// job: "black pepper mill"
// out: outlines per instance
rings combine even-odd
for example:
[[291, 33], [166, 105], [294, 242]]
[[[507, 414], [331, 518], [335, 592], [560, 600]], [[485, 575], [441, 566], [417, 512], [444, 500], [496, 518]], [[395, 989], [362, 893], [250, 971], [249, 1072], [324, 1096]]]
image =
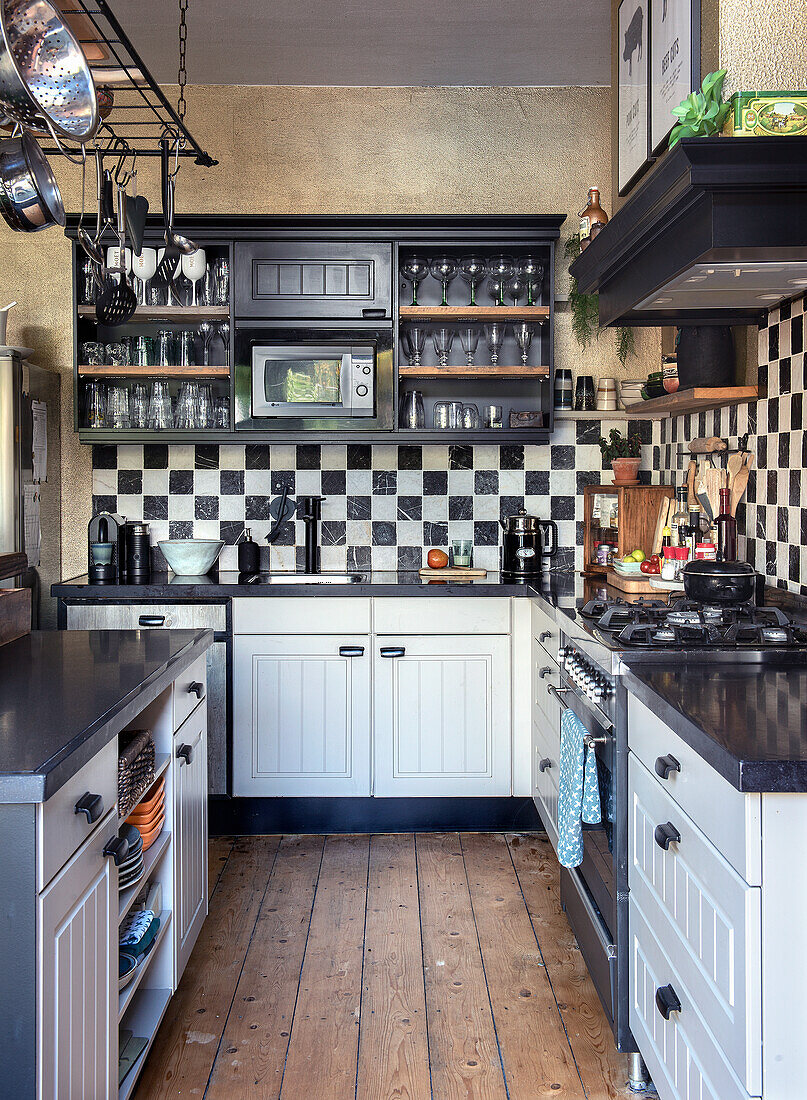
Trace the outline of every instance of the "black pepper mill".
[[238, 544], [238, 568], [240, 573], [254, 574], [259, 571], [259, 546], [251, 537], [251, 531], [247, 528], [244, 532], [244, 540]]

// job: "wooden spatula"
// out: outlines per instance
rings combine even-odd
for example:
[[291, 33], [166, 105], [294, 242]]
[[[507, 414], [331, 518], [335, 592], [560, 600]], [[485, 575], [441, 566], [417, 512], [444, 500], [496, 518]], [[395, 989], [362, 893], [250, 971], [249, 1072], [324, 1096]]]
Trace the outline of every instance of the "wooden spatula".
[[746, 491], [749, 475], [754, 462], [754, 455], [750, 452], [744, 452], [742, 456], [743, 460], [742, 466], [734, 478], [731, 486], [730, 505], [732, 515], [736, 515], [736, 510]]
[[695, 459], [691, 459], [689, 463], [687, 477], [688, 499], [688, 504], [693, 505], [697, 503], [697, 498], [695, 488], [695, 480], [697, 469], [697, 463]]

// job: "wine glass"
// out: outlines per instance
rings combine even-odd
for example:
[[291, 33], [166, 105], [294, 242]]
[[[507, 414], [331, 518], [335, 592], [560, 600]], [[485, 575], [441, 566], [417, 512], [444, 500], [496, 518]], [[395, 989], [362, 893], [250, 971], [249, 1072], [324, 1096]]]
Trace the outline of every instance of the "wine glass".
[[418, 286], [427, 275], [429, 271], [429, 266], [427, 261], [416, 255], [413, 255], [401, 265], [400, 272], [403, 278], [412, 284], [413, 291], [412, 304], [414, 306], [418, 305], [417, 296]]
[[470, 288], [470, 306], [476, 306], [475, 296], [476, 288], [483, 280], [487, 272], [487, 268], [485, 263], [482, 259], [475, 255], [470, 255], [461, 259], [459, 266], [459, 272], [460, 276]]
[[426, 330], [419, 326], [413, 326], [404, 330], [404, 345], [410, 366], [421, 366], [421, 357], [425, 346]]
[[214, 330], [213, 326], [209, 321], [204, 321], [199, 324], [198, 335], [202, 341], [202, 355], [203, 365], [209, 365], [209, 349], [210, 343]]
[[230, 361], [230, 344], [229, 340], [230, 334], [230, 323], [225, 321], [220, 323], [218, 326], [218, 330], [224, 346], [224, 365], [229, 367]]
[[536, 290], [540, 298], [540, 291], [545, 271], [544, 265], [536, 260], [531, 256], [527, 256], [520, 261], [519, 268], [519, 274], [525, 279], [527, 290], [527, 305], [531, 306], [535, 304], [534, 298]]
[[458, 269], [457, 262], [449, 256], [444, 255], [433, 260], [430, 266], [430, 270], [433, 277], [442, 284], [442, 297], [441, 306], [447, 306], [447, 292], [448, 286], [456, 276]]
[[500, 305], [504, 305], [504, 291], [507, 281], [515, 273], [515, 266], [513, 258], [504, 254], [499, 254], [491, 259], [488, 264], [487, 268], [489, 276], [500, 281], [499, 295], [499, 299], [496, 304]]
[[203, 249], [198, 248], [192, 252], [181, 254], [181, 269], [183, 274], [192, 284], [192, 294], [191, 307], [197, 307], [197, 282], [205, 277], [207, 269], [206, 254]]
[[494, 305], [504, 305], [504, 293], [506, 285], [506, 281], [498, 276], [491, 275], [488, 279], [487, 284], [488, 291], [490, 296], [493, 301]]
[[524, 294], [526, 290], [526, 283], [522, 276], [515, 274], [507, 281], [507, 295], [512, 298], [514, 307], [517, 306], [519, 300]]
[[157, 253], [154, 248], [144, 247], [139, 255], [132, 254], [132, 272], [137, 282], [137, 292], [139, 305], [147, 305], [147, 283], [154, 276], [157, 266]]
[[468, 367], [474, 366], [474, 355], [477, 348], [479, 337], [479, 330], [477, 326], [469, 325], [460, 329], [459, 333], [463, 351], [466, 356]]
[[491, 365], [496, 366], [498, 363], [499, 355], [504, 339], [506, 326], [500, 322], [494, 322], [485, 326], [487, 340], [491, 356]]
[[439, 328], [434, 331], [432, 335], [433, 345], [441, 366], [445, 367], [453, 344], [454, 334], [454, 330], [450, 328]]
[[526, 367], [529, 354], [529, 351], [534, 332], [534, 327], [530, 324], [526, 322], [522, 322], [514, 326], [514, 334], [518, 345], [521, 351], [522, 364]]

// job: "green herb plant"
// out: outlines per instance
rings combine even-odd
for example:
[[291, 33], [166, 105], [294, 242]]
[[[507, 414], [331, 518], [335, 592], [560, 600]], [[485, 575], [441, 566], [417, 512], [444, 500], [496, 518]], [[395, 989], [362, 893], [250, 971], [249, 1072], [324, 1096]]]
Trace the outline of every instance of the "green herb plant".
[[677, 106], [671, 112], [678, 120], [671, 132], [668, 145], [671, 149], [683, 138], [688, 137], [713, 135], [721, 131], [730, 110], [730, 103], [722, 102], [722, 89], [727, 70], [721, 69], [707, 75], [703, 80], [701, 92], [692, 92]]
[[614, 458], [638, 458], [641, 454], [641, 437], [637, 434], [630, 436], [623, 436], [618, 429], [612, 428], [608, 437], [600, 437], [599, 444], [604, 462], [610, 464]]
[[[597, 294], [587, 295], [580, 293], [575, 277], [570, 276], [569, 304], [572, 316], [572, 332], [581, 347], [586, 348], [595, 337], [599, 339], [599, 306]], [[635, 341], [633, 329], [629, 327], [621, 327], [616, 330], [616, 349], [619, 362], [624, 367], [628, 357], [635, 354]], [[564, 249], [566, 258], [571, 262], [579, 256], [581, 250], [579, 237], [572, 236], [566, 239]]]

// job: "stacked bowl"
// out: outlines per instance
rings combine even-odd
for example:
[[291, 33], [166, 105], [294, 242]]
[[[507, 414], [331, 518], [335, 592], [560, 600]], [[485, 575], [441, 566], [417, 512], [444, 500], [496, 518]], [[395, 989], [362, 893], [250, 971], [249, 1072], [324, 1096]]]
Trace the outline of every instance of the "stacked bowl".
[[154, 842], [162, 830], [165, 818], [165, 777], [163, 774], [127, 818], [127, 825], [134, 826], [142, 838], [142, 848], [145, 852]]
[[643, 400], [642, 393], [642, 389], [647, 381], [643, 379], [627, 379], [620, 382], [620, 400], [623, 408], [627, 409], [633, 405], [639, 403]]

